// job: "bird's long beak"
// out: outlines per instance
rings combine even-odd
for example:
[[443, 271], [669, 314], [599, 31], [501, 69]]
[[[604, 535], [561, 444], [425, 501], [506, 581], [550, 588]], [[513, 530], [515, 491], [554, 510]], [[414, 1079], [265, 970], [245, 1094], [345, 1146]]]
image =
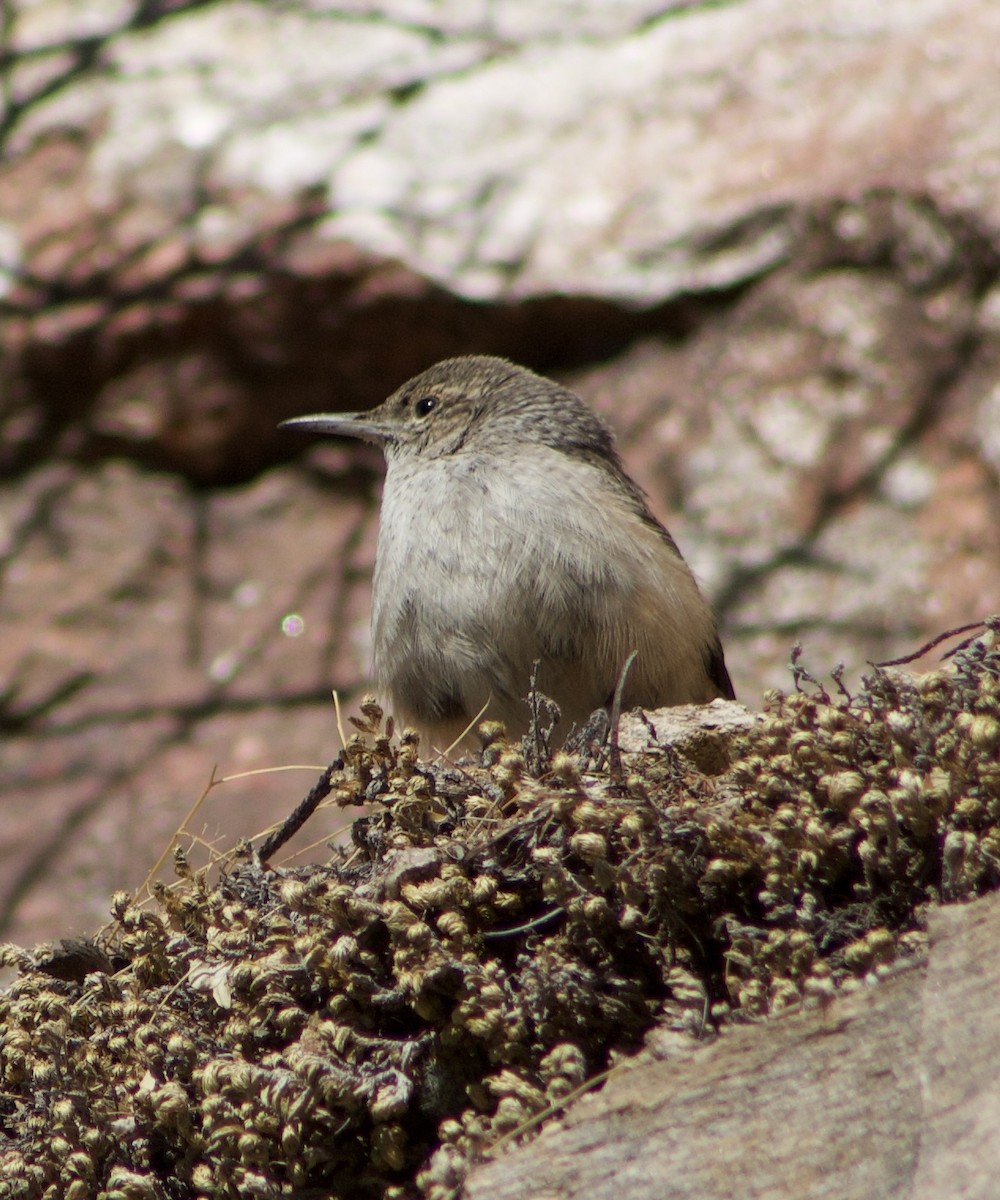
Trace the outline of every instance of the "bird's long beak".
[[335, 436], [343, 436], [356, 438], [382, 445], [389, 439], [390, 433], [368, 413], [356, 413], [317, 414], [298, 417], [281, 422], [277, 428], [319, 433]]

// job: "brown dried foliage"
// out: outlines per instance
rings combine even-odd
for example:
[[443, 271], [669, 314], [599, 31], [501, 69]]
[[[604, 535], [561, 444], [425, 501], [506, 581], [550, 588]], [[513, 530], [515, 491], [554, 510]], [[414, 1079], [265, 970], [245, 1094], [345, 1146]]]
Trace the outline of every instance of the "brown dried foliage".
[[931, 902], [968, 899], [1000, 879], [1000, 620], [946, 668], [919, 678], [877, 669], [857, 696], [831, 696], [819, 685], [770, 698], [764, 720], [735, 744], [726, 773], [709, 778], [667, 746], [626, 757], [615, 777], [533, 738], [529, 758], [488, 727], [477, 763], [423, 766], [414, 739], [391, 740], [373, 703], [328, 779], [337, 804], [368, 807], [353, 825], [354, 848], [322, 868], [272, 869], [244, 846], [210, 877], [175, 856], [176, 882], [159, 886], [150, 908], [116, 896], [114, 930], [102, 954], [4, 952], [21, 975], [0, 1002], [0, 1118], [3, 1194], [14, 1197], [375, 1196], [454, 1196], [472, 1159], [635, 1049], [654, 1023], [705, 1037], [723, 1021], [755, 1017], [865, 982], [921, 948], [924, 912]]

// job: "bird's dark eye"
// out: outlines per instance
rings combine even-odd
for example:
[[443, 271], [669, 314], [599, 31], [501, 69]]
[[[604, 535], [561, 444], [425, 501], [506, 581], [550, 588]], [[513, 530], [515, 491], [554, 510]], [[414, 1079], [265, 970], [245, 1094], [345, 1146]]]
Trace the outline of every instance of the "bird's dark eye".
[[434, 396], [424, 396], [417, 399], [413, 405], [413, 410], [416, 416], [420, 418], [427, 416], [438, 404], [438, 399]]

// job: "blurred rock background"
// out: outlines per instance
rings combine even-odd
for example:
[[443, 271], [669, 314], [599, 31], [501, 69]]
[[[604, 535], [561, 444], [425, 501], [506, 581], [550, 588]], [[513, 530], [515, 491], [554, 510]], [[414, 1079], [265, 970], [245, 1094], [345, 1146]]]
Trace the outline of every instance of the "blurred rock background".
[[[466, 351], [504, 354], [575, 386], [610, 419], [630, 465], [715, 601], [739, 698], [756, 708], [766, 687], [788, 685], [789, 647], [798, 639], [817, 674], [845, 663], [848, 687], [867, 662], [908, 652], [939, 631], [996, 610], [1000, 586], [1000, 7], [990, 0], [738, 0], [729, 4], [631, 0], [343, 0], [8, 0], [0, 18], [0, 937], [25, 941], [95, 929], [114, 887], [138, 885], [211, 777], [294, 763], [324, 764], [339, 749], [331, 688], [350, 706], [366, 688], [368, 595], [380, 461], [376, 453], [275, 432], [278, 420], [308, 411], [365, 408], [437, 358]], [[313, 782], [312, 771], [255, 776], [213, 788], [191, 828], [220, 848], [283, 817]], [[344, 821], [334, 813], [311, 822], [298, 843], [329, 837]]]

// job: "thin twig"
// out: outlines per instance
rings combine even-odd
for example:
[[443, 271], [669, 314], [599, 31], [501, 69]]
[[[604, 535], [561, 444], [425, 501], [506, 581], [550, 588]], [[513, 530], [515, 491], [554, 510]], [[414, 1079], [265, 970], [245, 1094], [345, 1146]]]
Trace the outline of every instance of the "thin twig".
[[534, 1128], [548, 1118], [563, 1109], [580, 1096], [585, 1094], [606, 1081], [622, 1064], [615, 1065], [588, 1079], [570, 1092], [536, 1114], [514, 1129], [505, 1134], [483, 1151], [484, 1158], [493, 1158], [499, 1150], [513, 1140]]
[[629, 672], [637, 658], [637, 651], [632, 651], [624, 664], [617, 683], [611, 709], [608, 757], [609, 771], [612, 784], [617, 787], [621, 787], [624, 781], [624, 777], [619, 742], [619, 727], [625, 686]]
[[[920, 658], [941, 643], [961, 634], [986, 627], [984, 621], [978, 621], [943, 632], [939, 635], [911, 654], [891, 660], [869, 663], [869, 665], [879, 668], [898, 666], [910, 663]], [[946, 658], [960, 650], [961, 646], [955, 648], [942, 658]]]
[[332, 790], [332, 775], [344, 768], [343, 756], [339, 756], [326, 768], [315, 785], [279, 828], [266, 839], [259, 849], [258, 856], [261, 863], [266, 863], [276, 852], [282, 846], [293, 837]]
[[485, 940], [498, 940], [519, 935], [541, 927], [553, 919], [565, 913], [565, 909], [560, 906], [526, 923], [516, 927], [484, 931], [480, 936]]
[[435, 747], [435, 754], [449, 763], [451, 762], [450, 755], [460, 744], [471, 731], [477, 727], [480, 721], [485, 714], [492, 700], [491, 696], [458, 736], [443, 752]]
[[188, 825], [195, 815], [213, 788], [219, 785], [222, 781], [216, 774], [217, 766], [213, 765], [208, 782], [199, 797], [190, 808], [183, 819], [180, 826], [169, 841], [161, 854], [149, 871], [144, 881], [134, 894], [134, 903], [143, 892], [149, 893], [153, 881], [167, 860], [182, 835], [191, 836], [188, 829]]

